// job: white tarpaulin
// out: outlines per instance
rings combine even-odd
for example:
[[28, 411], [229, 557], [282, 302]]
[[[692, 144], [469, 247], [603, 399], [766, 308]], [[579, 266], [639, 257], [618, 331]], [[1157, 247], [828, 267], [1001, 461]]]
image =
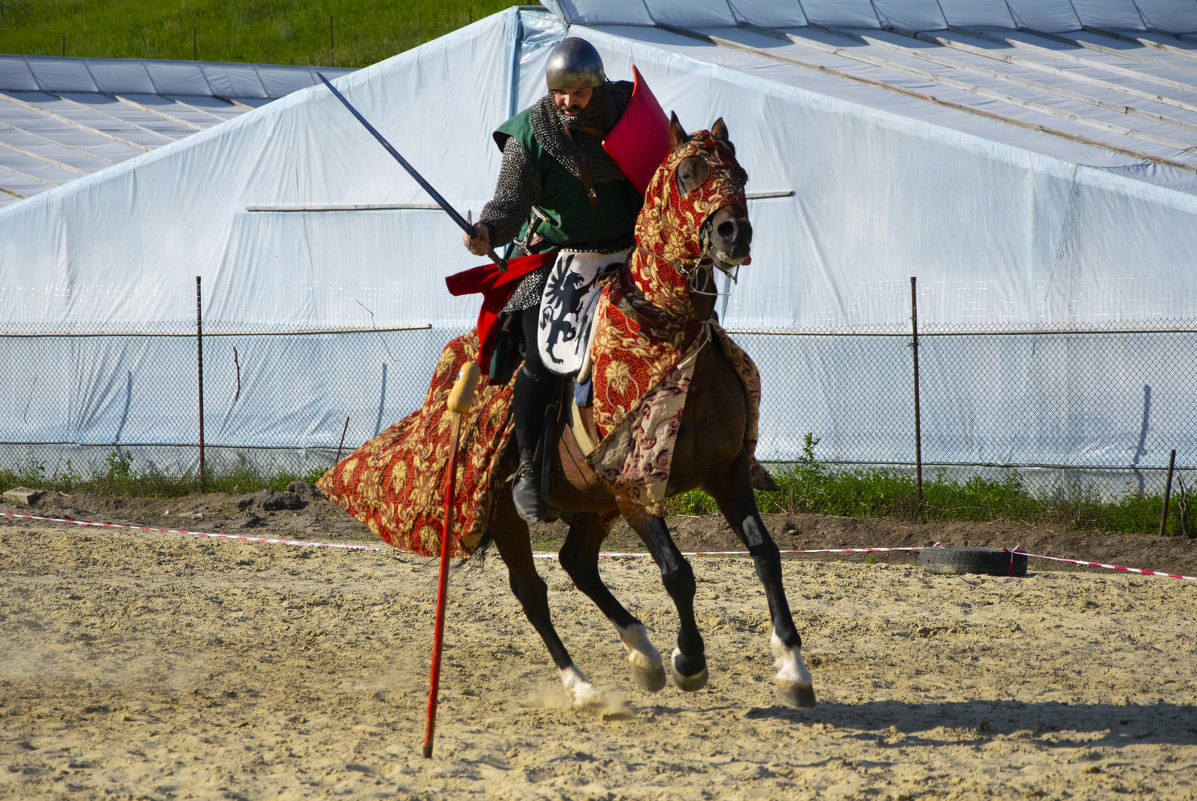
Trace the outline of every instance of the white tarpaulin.
[[[945, 462], [1127, 464], [1197, 442], [1192, 418], [1145, 419], [1144, 390], [1195, 398], [1197, 377], [1179, 370], [1166, 388], [1153, 371], [1162, 363], [1191, 360], [1191, 343], [1175, 337], [1145, 359], [1132, 338], [1099, 345], [1100, 359], [1064, 389], [1087, 398], [1082, 413], [1043, 408], [1071, 365], [1067, 344], [1040, 332], [1079, 327], [1183, 327], [1197, 317], [1197, 155], [1190, 152], [1197, 124], [1197, 46], [1178, 36], [1197, 30], [1197, 16], [1187, 4], [1163, 2], [804, 1], [545, 0], [546, 8], [509, 10], [335, 81], [342, 92], [451, 203], [476, 213], [491, 196], [500, 158], [489, 131], [541, 95], [548, 50], [568, 32], [595, 43], [612, 78], [628, 78], [635, 63], [663, 105], [693, 130], [724, 117], [749, 177], [754, 258], [720, 308], [727, 328], [766, 331], [899, 333], [910, 330], [910, 277], [917, 276], [918, 316], [932, 333], [1017, 329], [1027, 337], [987, 340], [975, 365], [943, 343], [926, 362], [1000, 380], [1012, 394], [995, 399], [990, 384], [958, 385], [940, 414], [936, 458]], [[473, 324], [478, 299], [449, 297], [443, 277], [475, 264], [453, 224], [323, 86], [316, 86], [0, 210], [0, 332], [174, 331], [195, 312], [195, 276], [203, 276], [205, 322], [214, 331], [432, 326], [409, 353], [402, 342], [358, 369], [358, 395], [314, 378], [288, 385], [288, 374], [320, 375], [323, 339], [277, 337], [238, 363], [236, 406], [222, 408], [219, 432], [228, 444], [294, 442], [335, 448], [345, 416], [370, 420], [357, 442], [417, 404], [438, 341]], [[825, 456], [863, 462], [909, 461], [909, 405], [893, 403], [895, 381], [909, 381], [908, 342], [897, 341], [892, 359], [872, 351], [844, 354], [828, 341], [768, 339], [749, 349], [764, 372], [763, 458], [795, 459], [806, 431], [822, 436]], [[47, 378], [72, 406], [31, 403], [0, 440], [132, 441], [122, 416], [152, 381], [138, 375], [146, 342], [118, 338], [80, 346], [70, 371]], [[416, 388], [400, 401], [384, 387], [397, 362], [414, 371]], [[166, 443], [194, 440], [182, 421], [137, 434]], [[4, 382], [17, 386], [23, 363], [0, 356]], [[815, 390], [786, 376], [820, 376]], [[68, 358], [63, 345], [44, 344], [54, 359]]]
[[[0, 207], [15, 203], [218, 124], [299, 89], [319, 82], [313, 68], [268, 65], [0, 55]], [[348, 70], [330, 69], [330, 78], [345, 74]]]

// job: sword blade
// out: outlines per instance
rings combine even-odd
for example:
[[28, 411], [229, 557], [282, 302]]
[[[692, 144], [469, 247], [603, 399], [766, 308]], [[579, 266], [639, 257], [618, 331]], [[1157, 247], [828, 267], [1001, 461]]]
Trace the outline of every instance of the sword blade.
[[[435, 189], [344, 96], [323, 74], [318, 71], [315, 73], [333, 94], [374, 137], [387, 151], [432, 198], [467, 235], [472, 235], [473, 226], [454, 209]], [[506, 262], [491, 249], [487, 255], [501, 270], [506, 271]]]

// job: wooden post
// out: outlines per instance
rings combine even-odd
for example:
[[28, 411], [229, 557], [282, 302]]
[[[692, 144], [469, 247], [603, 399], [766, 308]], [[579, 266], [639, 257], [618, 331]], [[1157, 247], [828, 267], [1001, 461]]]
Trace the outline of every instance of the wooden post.
[[202, 309], [201, 276], [196, 276], [197, 343], [198, 385], [199, 427], [199, 478], [201, 491], [205, 489], [206, 481], [204, 425], [203, 371], [202, 324]]
[[1169, 465], [1165, 490], [1163, 498], [1163, 504], [1161, 512], [1159, 531], [1160, 536], [1165, 535], [1171, 486], [1174, 472], [1176, 450], [1172, 449], [1170, 455]]
[[350, 418], [351, 417], [347, 416], [338, 448], [334, 465], [340, 462], [340, 459], [344, 441], [346, 434]]

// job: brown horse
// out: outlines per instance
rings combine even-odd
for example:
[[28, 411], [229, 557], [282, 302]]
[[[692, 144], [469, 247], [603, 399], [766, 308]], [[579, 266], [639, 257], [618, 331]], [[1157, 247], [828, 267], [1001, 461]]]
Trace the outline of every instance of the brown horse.
[[[751, 236], [743, 190], [746, 175], [737, 163], [722, 119], [709, 130], [688, 136], [674, 117], [670, 123], [673, 153], [665, 159], [654, 181], [676, 205], [683, 204], [691, 213], [679, 216], [650, 188], [637, 225], [638, 248], [617, 278], [634, 294], [637, 258], [659, 261], [661, 269], [674, 269], [685, 278], [688, 294], [684, 310], [707, 337], [697, 356], [675, 442], [667, 490], [670, 495], [701, 487], [714, 498], [727, 521], [747, 547], [764, 588], [773, 625], [771, 648], [775, 661], [778, 698], [787, 705], [804, 708], [816, 704], [811, 679], [800, 652], [801, 640], [791, 617], [782, 582], [779, 553], [756, 508], [750, 469], [754, 464], [745, 433], [755, 409], [738, 372], [709, 331], [716, 297], [713, 267], [729, 268], [747, 261]], [[614, 511], [622, 515], [639, 535], [661, 571], [663, 583], [676, 606], [681, 621], [669, 670], [676, 686], [687, 691], [699, 690], [708, 680], [703, 638], [696, 624], [693, 602], [696, 591], [694, 572], [673, 541], [664, 520], [639, 503], [615, 492], [591, 470], [570, 427], [560, 426], [552, 458], [552, 477], [547, 502], [561, 511], [570, 528], [560, 552], [560, 562], [577, 587], [592, 600], [617, 628], [638, 684], [654, 693], [666, 684], [662, 657], [649, 640], [646, 627], [613, 596], [599, 576], [598, 556]], [[601, 694], [576, 666], [552, 625], [545, 584], [535, 569], [527, 524], [517, 516], [509, 492], [503, 490], [487, 531], [509, 569], [510, 584], [526, 615], [544, 641], [575, 706], [599, 701]], [[651, 257], [644, 253], [644, 230], [667, 227], [675, 246]]]

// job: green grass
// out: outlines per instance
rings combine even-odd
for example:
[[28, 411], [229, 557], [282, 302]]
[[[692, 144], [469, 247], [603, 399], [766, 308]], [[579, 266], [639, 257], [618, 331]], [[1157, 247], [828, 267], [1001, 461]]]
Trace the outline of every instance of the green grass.
[[197, 473], [188, 471], [180, 475], [134, 469], [135, 453], [118, 448], [107, 455], [103, 466], [77, 470], [69, 461], [48, 471], [46, 464], [30, 457], [18, 462], [13, 467], [0, 468], [0, 488], [7, 489], [18, 487], [113, 497], [174, 498], [204, 491], [245, 494], [264, 489], [283, 491], [290, 482], [298, 480], [313, 483], [324, 473], [322, 468], [303, 475], [280, 470], [267, 471], [256, 468], [244, 456], [238, 455], [231, 464], [207, 472], [202, 486]]
[[[817, 460], [813, 451], [819, 440], [808, 433], [802, 459], [773, 472], [779, 491], [756, 493], [757, 505], [763, 513], [793, 514], [806, 513], [853, 517], [871, 517], [929, 521], [986, 521], [1001, 520], [1030, 525], [1050, 525], [1076, 530], [1096, 530], [1103, 533], [1159, 533], [1159, 519], [1163, 501], [1162, 495], [1137, 495], [1130, 492], [1116, 500], [1103, 499], [1091, 486], [1075, 486], [1056, 496], [1041, 497], [1028, 490], [1014, 469], [995, 481], [976, 476], [960, 483], [949, 480], [941, 473], [931, 480], [924, 480], [922, 507], [918, 501], [917, 483], [913, 475], [884, 470], [835, 470]], [[699, 489], [668, 500], [666, 514], [700, 515], [718, 512], [713, 498]], [[1197, 531], [1181, 532], [1178, 496], [1174, 493], [1169, 501], [1167, 533], [1197, 535]]]
[[186, 0], [166, 3], [159, 0], [0, 0], [0, 53], [57, 56], [216, 61], [349, 67], [365, 67], [519, 3], [508, 0], [245, 0]]
[[[766, 514], [810, 513], [849, 517], [931, 521], [1004, 521], [1107, 533], [1158, 533], [1162, 496], [1154, 495], [1139, 496], [1130, 492], [1118, 500], [1103, 499], [1090, 487], [1074, 487], [1057, 496], [1046, 498], [1031, 493], [1012, 469], [997, 481], [974, 477], [962, 482], [949, 481], [941, 474], [924, 483], [923, 505], [918, 504], [915, 477], [886, 470], [836, 470], [817, 460], [813, 451], [819, 440], [808, 434], [803, 456], [798, 462], [774, 469], [779, 491], [755, 493], [759, 509]], [[244, 494], [263, 489], [282, 490], [295, 479], [314, 483], [323, 472], [322, 468], [306, 475], [257, 469], [244, 456], [208, 472], [202, 488], [196, 474], [171, 475], [134, 469], [134, 453], [120, 449], [110, 452], [103, 465], [80, 474], [68, 463], [51, 471], [31, 457], [0, 471], [0, 488], [24, 487], [73, 493], [150, 498], [178, 497], [202, 491]], [[712, 497], [700, 489], [671, 498], [666, 505], [666, 515], [702, 515], [719, 513]], [[1170, 498], [1167, 533], [1197, 535], [1197, 531], [1181, 532], [1177, 493]]]

